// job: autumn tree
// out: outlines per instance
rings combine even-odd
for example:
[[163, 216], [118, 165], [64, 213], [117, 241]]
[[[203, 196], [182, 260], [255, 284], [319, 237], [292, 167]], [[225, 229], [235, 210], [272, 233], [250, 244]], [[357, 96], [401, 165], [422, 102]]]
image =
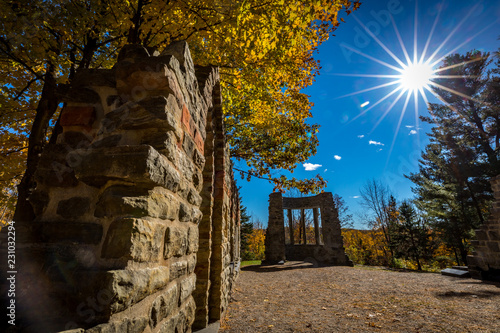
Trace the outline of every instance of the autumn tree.
[[261, 222], [257, 219], [258, 220], [252, 222], [252, 232], [247, 239], [248, 239], [248, 244], [249, 248], [248, 259], [246, 260], [263, 260], [265, 256], [265, 237], [266, 231]]
[[243, 177], [253, 176], [271, 179], [279, 189], [297, 186], [304, 191], [316, 191], [326, 184], [321, 177], [302, 181], [272, 174], [272, 170], [293, 170], [296, 164], [305, 161], [316, 151], [318, 126], [309, 123], [311, 104], [302, 89], [312, 84], [320, 65], [314, 57], [317, 47], [328, 38], [338, 25], [338, 13], [344, 9], [348, 14], [360, 4], [346, 0], [301, 2], [278, 0], [267, 1], [141, 0], [123, 2], [115, 0], [106, 1], [92, 0], [77, 2], [69, 0], [53, 1], [34, 0], [22, 6], [16, 1], [1, 1], [2, 19], [0, 23], [0, 70], [1, 90], [0, 138], [4, 166], [0, 179], [5, 187], [12, 188], [19, 181], [17, 218], [29, 220], [34, 214], [26, 198], [35, 185], [33, 178], [40, 155], [49, 141], [54, 142], [59, 132], [58, 117], [62, 98], [76, 71], [87, 68], [110, 68], [116, 60], [117, 53], [125, 43], [135, 43], [161, 50], [173, 41], [188, 40], [194, 60], [197, 64], [219, 66], [221, 70], [221, 80], [225, 121], [232, 157], [246, 162], [248, 168], [240, 171]]

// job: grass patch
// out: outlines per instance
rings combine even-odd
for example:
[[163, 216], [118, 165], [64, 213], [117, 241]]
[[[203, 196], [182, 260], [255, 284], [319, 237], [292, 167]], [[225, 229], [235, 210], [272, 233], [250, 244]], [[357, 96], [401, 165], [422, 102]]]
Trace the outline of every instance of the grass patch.
[[241, 267], [252, 265], [261, 265], [261, 260], [254, 260], [252, 261], [242, 261], [241, 263]]

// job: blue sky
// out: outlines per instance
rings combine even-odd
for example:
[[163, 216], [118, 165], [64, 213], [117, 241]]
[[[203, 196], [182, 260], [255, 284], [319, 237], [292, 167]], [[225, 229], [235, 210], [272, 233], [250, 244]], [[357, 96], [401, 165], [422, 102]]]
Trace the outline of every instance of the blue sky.
[[[390, 75], [399, 73], [387, 66], [401, 67], [388, 51], [403, 62], [407, 62], [396, 31], [388, 15], [390, 13], [410, 59], [414, 56], [415, 31], [417, 56], [421, 56], [425, 49], [425, 60], [435, 53], [433, 62], [450, 53], [463, 53], [473, 50], [493, 52], [500, 47], [500, 1], [483, 1], [447, 0], [441, 2], [433, 1], [393, 0], [363, 1], [359, 10], [345, 18], [346, 22], [341, 24], [332, 37], [320, 47], [317, 57], [321, 63], [322, 69], [314, 84], [305, 91], [314, 105], [312, 122], [320, 125], [318, 153], [303, 165], [298, 165], [293, 175], [298, 178], [309, 178], [319, 173], [329, 184], [325, 190], [338, 194], [344, 198], [355, 218], [355, 226], [361, 228], [365, 227], [356, 216], [364, 210], [360, 204], [359, 191], [368, 180], [376, 179], [388, 185], [398, 200], [412, 198], [411, 183], [402, 175], [417, 171], [420, 153], [428, 142], [429, 125], [417, 120], [416, 114], [427, 115], [425, 100], [419, 96], [417, 106], [412, 95], [405, 109], [406, 93], [397, 100], [400, 90], [384, 98], [400, 85], [387, 86], [379, 89], [367, 90], [373, 87], [391, 82], [394, 78], [361, 77], [352, 75], [365, 74]], [[253, 179], [249, 182], [240, 179], [241, 195], [249, 213], [267, 226], [268, 212], [268, 196], [274, 187], [265, 180]], [[426, 96], [430, 102], [439, 102], [427, 91]], [[372, 34], [365, 32], [364, 27], [368, 28]], [[275, 174], [290, 174], [280, 171]], [[418, 24], [415, 29], [415, 16]], [[349, 95], [363, 90], [359, 94]], [[377, 40], [387, 48], [382, 47]]]

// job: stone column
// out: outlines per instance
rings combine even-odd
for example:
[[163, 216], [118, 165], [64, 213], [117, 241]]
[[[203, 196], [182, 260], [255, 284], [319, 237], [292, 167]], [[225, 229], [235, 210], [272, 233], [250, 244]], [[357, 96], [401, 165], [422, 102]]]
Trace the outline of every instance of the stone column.
[[315, 233], [316, 245], [320, 245], [320, 235], [318, 213], [318, 208], [313, 208], [313, 214]]
[[294, 245], [294, 232], [293, 223], [292, 210], [290, 209], [287, 210], [288, 216], [289, 229], [290, 235], [290, 244], [293, 245]]
[[475, 249], [472, 255], [468, 257], [469, 272], [473, 278], [496, 281], [500, 281], [500, 175], [491, 180], [491, 184], [495, 200], [492, 207], [490, 218], [476, 232], [476, 240], [471, 242]]
[[307, 245], [307, 235], [306, 230], [305, 217], [305, 213], [304, 209], [301, 209], [301, 217], [300, 221], [302, 228], [302, 236], [304, 246], [306, 243]]
[[271, 193], [269, 196], [269, 218], [265, 241], [265, 257], [264, 264], [274, 264], [285, 259], [285, 250], [284, 227], [284, 215], [282, 201], [282, 195], [279, 191], [278, 193]]

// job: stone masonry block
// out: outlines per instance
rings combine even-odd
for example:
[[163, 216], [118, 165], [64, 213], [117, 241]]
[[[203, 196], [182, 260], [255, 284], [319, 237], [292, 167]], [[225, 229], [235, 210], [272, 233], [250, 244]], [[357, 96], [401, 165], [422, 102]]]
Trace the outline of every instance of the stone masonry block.
[[160, 129], [164, 131], [173, 131], [177, 137], [181, 137], [180, 125], [175, 116], [175, 110], [177, 107], [175, 99], [162, 96], [152, 96], [133, 104], [126, 104], [106, 114], [104, 121], [108, 128], [122, 129], [126, 130], [143, 129]]
[[195, 274], [191, 274], [191, 275], [182, 280], [180, 284], [180, 297], [179, 301], [181, 305], [191, 294], [194, 290], [196, 286], [196, 276]]
[[198, 251], [199, 241], [199, 230], [197, 225], [193, 226], [190, 226], [188, 232], [188, 236], [187, 253], [189, 254], [194, 253]]
[[96, 206], [95, 217], [114, 217], [122, 215], [126, 216], [139, 217], [147, 216], [164, 219], [176, 219], [178, 215], [179, 204], [175, 196], [165, 189], [161, 187], [156, 187], [151, 190], [134, 186], [112, 186], [105, 190], [101, 196]]
[[66, 219], [73, 219], [78, 218], [85, 214], [85, 213], [89, 211], [90, 207], [90, 198], [84, 197], [75, 197], [65, 200], [61, 200], [58, 204], [57, 210], [57, 214], [61, 216]]
[[37, 184], [53, 187], [73, 187], [77, 185], [78, 181], [75, 176], [74, 170], [68, 165], [67, 150], [65, 146], [60, 144], [56, 144], [52, 145], [48, 145], [45, 149], [39, 162], [35, 177]]
[[169, 267], [157, 267], [155, 268], [150, 268], [133, 270], [129, 269], [125, 270], [119, 270], [109, 271], [112, 283], [111, 289], [113, 293], [113, 301], [111, 304], [111, 312], [116, 313], [124, 310], [139, 302], [146, 297], [164, 288], [169, 282]]
[[90, 128], [92, 125], [96, 117], [95, 108], [91, 106], [67, 106], [62, 110], [60, 123], [62, 127], [71, 126], [81, 126]]
[[102, 250], [102, 257], [107, 258], [126, 258], [135, 260], [141, 262], [157, 261], [160, 251], [163, 235], [163, 225], [157, 222], [139, 219], [125, 218], [113, 222], [110, 226], [105, 239]]
[[179, 297], [179, 289], [175, 283], [164, 292], [154, 300], [151, 310], [150, 315], [150, 327], [154, 328], [162, 321], [174, 312], [177, 308], [178, 301]]
[[187, 261], [183, 260], [179, 261], [177, 261], [172, 263], [170, 266], [170, 280], [172, 281], [178, 278], [187, 274]]
[[179, 257], [185, 255], [188, 244], [188, 237], [187, 235], [188, 229], [182, 226], [168, 226], [165, 231], [165, 235], [164, 258], [167, 259], [173, 256]]
[[140, 145], [138, 146], [120, 146], [112, 148], [105, 148], [95, 149], [89, 152], [85, 159], [82, 159], [81, 163], [74, 168], [78, 179], [91, 186], [103, 186], [107, 181], [114, 180], [119, 180], [126, 181], [137, 184], [143, 184], [149, 186], [162, 186], [176, 193], [179, 186], [180, 178], [179, 172], [172, 166], [168, 160], [151, 147], [146, 145]]

